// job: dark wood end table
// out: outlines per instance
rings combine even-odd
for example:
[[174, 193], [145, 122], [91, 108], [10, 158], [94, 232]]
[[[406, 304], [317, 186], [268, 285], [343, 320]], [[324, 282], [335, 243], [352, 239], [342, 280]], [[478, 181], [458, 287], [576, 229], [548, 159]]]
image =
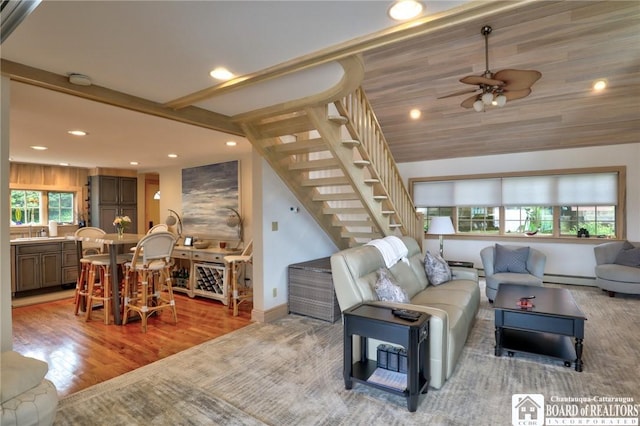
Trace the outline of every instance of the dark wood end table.
[[[401, 319], [392, 314], [392, 308], [377, 305], [361, 304], [344, 311], [344, 373], [345, 389], [351, 389], [354, 381], [402, 396], [407, 398], [407, 407], [410, 412], [416, 411], [420, 393], [427, 393], [427, 389], [430, 378], [429, 361], [429, 314], [423, 313], [417, 321], [413, 322]], [[398, 389], [367, 381], [377, 368], [377, 362], [367, 358], [367, 341], [368, 337], [403, 346], [407, 353], [407, 389]], [[360, 335], [360, 359], [353, 361], [352, 335]]]
[[[583, 363], [582, 359], [585, 316], [577, 305], [571, 293], [565, 289], [509, 284], [501, 284], [494, 302], [495, 322], [495, 356], [501, 356], [504, 348], [511, 357], [514, 352], [523, 352], [532, 353], [564, 360], [565, 366], [570, 366], [575, 361], [575, 370], [579, 372], [583, 371]], [[529, 308], [521, 308], [516, 304], [520, 298], [535, 296], [531, 301], [533, 306]], [[575, 337], [575, 344], [571, 343], [571, 337]]]

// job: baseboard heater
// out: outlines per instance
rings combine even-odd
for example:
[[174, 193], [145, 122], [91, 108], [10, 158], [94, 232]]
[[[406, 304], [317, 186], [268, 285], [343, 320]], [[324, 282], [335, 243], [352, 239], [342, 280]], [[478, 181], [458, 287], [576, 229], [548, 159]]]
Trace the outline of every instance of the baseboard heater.
[[[543, 282], [548, 283], [560, 284], [573, 285], [577, 285], [590, 286], [595, 287], [595, 277], [589, 277], [577, 276], [554, 274], [545, 274], [543, 278]], [[485, 277], [484, 270], [478, 270], [480, 277]]]

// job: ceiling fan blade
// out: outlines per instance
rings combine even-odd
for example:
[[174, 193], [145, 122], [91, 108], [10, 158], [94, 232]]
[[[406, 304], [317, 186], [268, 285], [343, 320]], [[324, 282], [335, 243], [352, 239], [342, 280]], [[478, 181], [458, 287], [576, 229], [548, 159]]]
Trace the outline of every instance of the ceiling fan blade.
[[527, 96], [532, 92], [531, 89], [526, 89], [514, 91], [506, 91], [503, 93], [507, 99], [507, 103], [508, 102], [522, 98], [526, 97]]
[[476, 85], [480, 85], [482, 84], [492, 86], [501, 86], [504, 84], [502, 80], [494, 78], [489, 78], [482, 76], [467, 76], [459, 80], [459, 81], [466, 84]]
[[477, 91], [481, 89], [477, 88], [475, 89], [468, 89], [456, 92], [438, 97], [437, 99], [441, 99], [458, 96], [469, 93], [472, 93]]
[[510, 91], [517, 91], [530, 88], [537, 80], [541, 78], [541, 72], [534, 70], [525, 70], [505, 69], [494, 74], [494, 78], [503, 81], [504, 83], [503, 89]]
[[467, 108], [472, 108], [474, 103], [478, 98], [478, 95], [474, 95], [464, 100], [461, 104], [462, 107]]

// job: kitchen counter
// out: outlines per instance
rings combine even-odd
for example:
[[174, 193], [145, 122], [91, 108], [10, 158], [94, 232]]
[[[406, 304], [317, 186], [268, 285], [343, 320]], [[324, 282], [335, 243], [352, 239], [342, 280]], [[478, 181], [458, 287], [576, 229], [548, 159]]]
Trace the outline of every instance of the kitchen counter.
[[66, 239], [66, 237], [62, 236], [56, 237], [24, 237], [12, 239], [10, 240], [10, 244], [13, 245], [29, 244], [40, 243], [54, 242], [61, 241]]

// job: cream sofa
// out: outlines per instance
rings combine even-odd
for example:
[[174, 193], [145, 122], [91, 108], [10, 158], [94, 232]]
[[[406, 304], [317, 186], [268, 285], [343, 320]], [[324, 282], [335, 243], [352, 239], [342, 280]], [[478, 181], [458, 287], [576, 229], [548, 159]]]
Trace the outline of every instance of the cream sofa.
[[0, 397], [1, 401], [0, 422], [2, 426], [52, 425], [55, 418], [58, 401], [57, 390], [52, 382], [44, 378], [48, 370], [48, 366], [45, 362], [25, 356], [13, 351], [7, 351], [0, 354]]
[[[379, 301], [374, 289], [379, 268], [385, 268], [385, 262], [377, 248], [367, 245], [350, 248], [331, 255], [332, 277], [341, 311], [364, 302], [369, 302], [429, 313], [431, 317], [430, 324], [430, 386], [439, 390], [452, 374], [475, 320], [480, 305], [480, 294], [477, 271], [470, 268], [451, 268], [454, 276], [451, 281], [435, 286], [429, 284], [424, 267], [424, 256], [415, 240], [408, 237], [401, 237], [402, 241], [407, 247], [409, 264], [400, 261], [388, 269], [398, 283], [407, 293], [410, 299], [410, 304]], [[368, 355], [375, 358], [378, 341], [369, 338]], [[359, 339], [354, 335], [354, 352], [359, 351]]]

